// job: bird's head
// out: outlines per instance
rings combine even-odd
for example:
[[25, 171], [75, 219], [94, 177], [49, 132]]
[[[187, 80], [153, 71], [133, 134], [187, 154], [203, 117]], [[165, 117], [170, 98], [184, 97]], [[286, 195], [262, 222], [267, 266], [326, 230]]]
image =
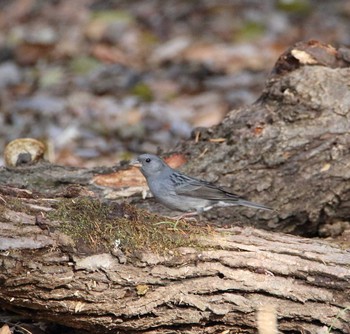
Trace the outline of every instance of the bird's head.
[[163, 160], [156, 156], [151, 154], [143, 154], [138, 156], [136, 160], [131, 161], [130, 164], [134, 166], [139, 167], [144, 176], [147, 177], [155, 175], [162, 171], [163, 169], [167, 167], [167, 166]]

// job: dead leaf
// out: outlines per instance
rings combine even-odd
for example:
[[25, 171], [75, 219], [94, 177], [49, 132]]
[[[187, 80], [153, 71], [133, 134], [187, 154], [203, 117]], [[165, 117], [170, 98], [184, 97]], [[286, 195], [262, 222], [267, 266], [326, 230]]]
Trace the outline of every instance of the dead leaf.
[[187, 162], [187, 161], [186, 157], [182, 154], [176, 153], [177, 154], [173, 154], [163, 160], [171, 167], [176, 169], [183, 165], [183, 164]]
[[125, 55], [121, 50], [115, 47], [102, 44], [98, 44], [92, 48], [91, 53], [92, 56], [105, 63], [117, 63], [125, 65], [129, 64], [128, 63], [127, 57]]
[[25, 66], [31, 66], [35, 65], [38, 61], [47, 58], [50, 54], [53, 51], [54, 47], [53, 45], [46, 45], [32, 44], [24, 42], [16, 47], [15, 52], [15, 56], [16, 60], [20, 65]]
[[109, 187], [113, 187], [118, 188], [127, 187], [146, 186], [146, 181], [144, 177], [137, 167], [132, 167], [126, 170], [121, 170], [114, 173], [102, 175], [98, 175], [93, 178], [92, 183], [93, 183], [99, 186]]

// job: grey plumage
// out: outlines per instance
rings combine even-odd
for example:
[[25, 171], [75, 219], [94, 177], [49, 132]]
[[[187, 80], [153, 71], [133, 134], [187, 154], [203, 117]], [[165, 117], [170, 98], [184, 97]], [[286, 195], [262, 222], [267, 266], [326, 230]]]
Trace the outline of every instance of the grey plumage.
[[191, 212], [195, 211], [199, 213], [209, 210], [215, 206], [244, 206], [258, 209], [269, 210], [273, 210], [266, 206], [248, 201], [213, 184], [206, 181], [188, 176], [168, 166], [163, 160], [156, 156], [151, 154], [143, 154], [130, 164], [138, 166], [146, 179], [150, 190], [157, 201], [171, 209], [186, 212]]

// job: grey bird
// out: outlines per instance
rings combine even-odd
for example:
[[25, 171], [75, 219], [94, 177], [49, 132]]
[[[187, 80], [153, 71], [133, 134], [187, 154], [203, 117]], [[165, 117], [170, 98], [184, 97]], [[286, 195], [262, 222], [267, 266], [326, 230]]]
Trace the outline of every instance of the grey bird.
[[131, 165], [139, 167], [142, 173], [146, 179], [150, 190], [157, 201], [170, 209], [190, 213], [180, 216], [182, 217], [195, 214], [200, 214], [216, 206], [244, 206], [258, 209], [269, 210], [274, 210], [271, 208], [263, 205], [248, 201], [235, 194], [231, 193], [212, 183], [188, 176], [170, 167], [160, 157], [150, 154], [142, 154], [137, 157], [137, 160], [131, 161]]

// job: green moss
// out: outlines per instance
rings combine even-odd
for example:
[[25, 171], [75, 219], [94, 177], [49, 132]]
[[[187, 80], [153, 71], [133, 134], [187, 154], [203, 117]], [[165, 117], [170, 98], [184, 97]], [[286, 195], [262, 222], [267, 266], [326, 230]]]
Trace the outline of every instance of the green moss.
[[145, 101], [148, 102], [152, 101], [154, 99], [152, 91], [149, 86], [144, 83], [137, 83], [132, 89], [132, 94], [135, 95]]
[[133, 18], [127, 11], [119, 10], [98, 10], [100, 11], [95, 11], [92, 16], [92, 20], [97, 20], [101, 22], [107, 23], [122, 22], [129, 23], [133, 22]]
[[287, 12], [291, 13], [306, 14], [310, 13], [312, 9], [312, 5], [310, 1], [311, 0], [278, 0], [276, 4], [277, 5], [277, 9]]
[[[12, 210], [17, 211], [23, 212], [23, 205], [21, 199], [20, 199], [13, 197], [6, 197], [6, 207]], [[3, 208], [4, 211], [5, 207], [5, 205]]]
[[99, 61], [92, 57], [86, 56], [81, 56], [73, 58], [70, 62], [69, 65], [70, 70], [75, 74], [82, 75], [87, 74], [99, 67], [101, 64]]
[[4, 220], [4, 215], [3, 215], [5, 211], [5, 207], [6, 208], [4, 204], [1, 200], [1, 197], [0, 199], [0, 219], [3, 220]]
[[13, 211], [18, 212], [29, 214], [34, 214], [38, 212], [34, 210], [24, 203], [22, 198], [8, 197], [6, 199], [6, 207]]
[[201, 234], [202, 230], [200, 227], [181, 221], [175, 226], [174, 222], [165, 222], [161, 217], [143, 210], [137, 209], [132, 205], [112, 203], [114, 204], [103, 203], [96, 199], [86, 198], [80, 199], [62, 199], [57, 208], [48, 214], [49, 218], [61, 221], [60, 230], [70, 236], [75, 242], [77, 250], [90, 253], [94, 253], [111, 250], [117, 242], [125, 253], [131, 253], [135, 251], [144, 249], [151, 250], [157, 253], [164, 253], [182, 246], [196, 246], [196, 235]]
[[242, 41], [252, 40], [256, 39], [260, 37], [265, 33], [266, 29], [266, 27], [262, 24], [258, 22], [247, 21], [243, 26], [235, 35], [235, 40]]
[[58, 67], [51, 67], [44, 70], [39, 79], [39, 85], [41, 89], [43, 89], [57, 85], [63, 81], [64, 77], [64, 73], [62, 68]]
[[[48, 207], [48, 203], [39, 199], [34, 201], [32, 198], [23, 198], [17, 197], [19, 198], [8, 196], [4, 196], [2, 200], [6, 201], [2, 203], [0, 199], [0, 220], [8, 222], [13, 222], [12, 217], [16, 217], [16, 222], [26, 221], [31, 218], [27, 216], [31, 216], [34, 218], [41, 212], [40, 207]], [[8, 215], [12, 210], [13, 214]]]
[[144, 31], [142, 32], [141, 33], [141, 38], [142, 44], [146, 46], [147, 47], [153, 47], [158, 44], [160, 43], [160, 41], [158, 37], [156, 35], [149, 31]]

